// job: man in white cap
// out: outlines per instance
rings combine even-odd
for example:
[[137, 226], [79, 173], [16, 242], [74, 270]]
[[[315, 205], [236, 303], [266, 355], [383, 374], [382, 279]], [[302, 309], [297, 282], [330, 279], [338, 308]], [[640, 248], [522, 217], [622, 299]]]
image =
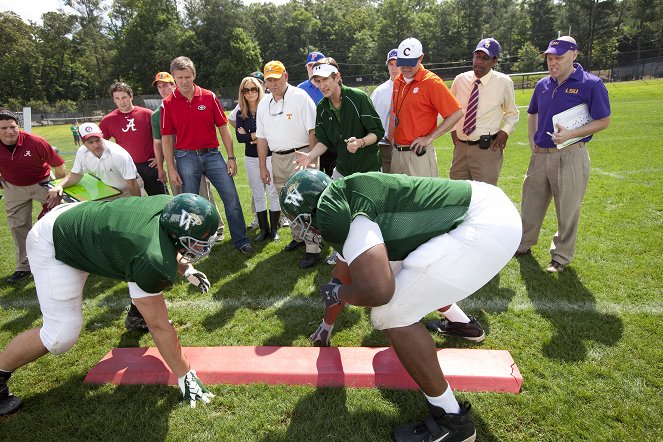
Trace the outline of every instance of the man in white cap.
[[77, 184], [82, 178], [84, 174], [89, 173], [100, 179], [103, 183], [116, 188], [122, 192], [121, 196], [141, 196], [141, 184], [138, 180], [137, 170], [132, 158], [126, 150], [117, 144], [103, 138], [103, 131], [94, 123], [88, 122], [79, 126], [79, 134], [84, 145], [78, 149], [71, 171], [61, 182], [49, 189], [49, 196], [53, 198], [62, 194], [64, 188]]
[[[544, 52], [550, 75], [540, 80], [536, 86], [528, 108], [528, 137], [532, 154], [523, 184], [521, 210], [523, 236], [516, 255], [527, 255], [537, 242], [541, 227], [551, 199], [554, 198], [558, 229], [552, 240], [550, 247], [551, 260], [546, 269], [550, 273], [561, 273], [574, 257], [581, 204], [589, 181], [590, 161], [586, 146], [594, 134], [608, 127], [611, 113], [608, 92], [602, 81], [594, 75], [583, 70], [582, 66], [575, 62], [578, 52], [577, 42], [569, 35], [550, 41], [549, 47]], [[586, 105], [586, 116], [590, 117], [588, 123], [576, 128], [566, 127], [562, 124], [553, 125], [553, 116], [582, 104]]]
[[[423, 67], [422, 62], [424, 55], [421, 43], [416, 38], [407, 38], [399, 45], [397, 53], [397, 65], [402, 70], [395, 80], [388, 123], [386, 129], [390, 143], [395, 147], [392, 153], [391, 172], [417, 176], [438, 177], [438, 169], [435, 151], [432, 145], [433, 141], [453, 128], [463, 115], [461, 106], [440, 77]], [[442, 124], [437, 124], [438, 113], [443, 119]]]
[[[389, 113], [394, 82], [400, 71], [396, 64], [397, 54], [397, 49], [393, 48], [387, 55], [386, 65], [389, 75], [389, 79], [380, 85], [375, 89], [370, 97], [385, 129], [388, 127]], [[385, 137], [377, 143], [380, 149], [382, 164], [382, 172], [389, 173], [392, 153], [392, 147], [388, 140], [386, 131], [385, 133]]]
[[476, 180], [496, 185], [503, 162], [503, 152], [510, 134], [519, 118], [519, 113], [515, 103], [515, 96], [513, 82], [510, 77], [492, 69], [498, 61], [501, 48], [499, 42], [493, 38], [485, 38], [480, 41], [473, 53], [472, 70], [458, 75], [451, 86], [451, 90], [463, 107], [464, 115], [451, 133], [454, 144], [454, 153], [449, 175], [450, 179]]

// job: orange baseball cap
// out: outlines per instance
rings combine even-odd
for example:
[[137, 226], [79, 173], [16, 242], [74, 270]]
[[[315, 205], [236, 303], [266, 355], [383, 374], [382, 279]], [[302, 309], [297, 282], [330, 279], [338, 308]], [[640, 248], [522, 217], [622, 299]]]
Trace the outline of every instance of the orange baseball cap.
[[274, 78], [281, 78], [286, 71], [285, 66], [279, 61], [271, 61], [265, 65], [264, 70], [264, 75], [265, 79]]
[[162, 82], [169, 83], [175, 83], [174, 79], [170, 73], [166, 72], [161, 72], [157, 73], [154, 80], [152, 84], [152, 86], [156, 86], [156, 83], [160, 81]]

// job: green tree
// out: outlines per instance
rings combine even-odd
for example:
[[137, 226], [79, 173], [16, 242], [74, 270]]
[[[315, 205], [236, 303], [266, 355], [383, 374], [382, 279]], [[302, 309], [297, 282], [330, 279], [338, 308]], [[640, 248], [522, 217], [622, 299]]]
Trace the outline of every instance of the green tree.
[[537, 72], [543, 70], [543, 60], [538, 49], [531, 43], [526, 42], [518, 52], [518, 61], [513, 64], [513, 72], [521, 73], [530, 72]]
[[0, 12], [0, 39], [3, 43], [3, 50], [0, 54], [0, 77], [4, 79], [0, 84], [0, 105], [7, 105], [12, 98], [24, 103], [33, 98], [43, 99], [44, 95], [41, 80], [43, 60], [38, 50], [38, 44], [35, 35], [36, 31], [35, 27], [22, 21], [20, 17], [12, 12]]
[[229, 53], [219, 61], [216, 71], [216, 78], [221, 78], [220, 86], [222, 86], [226, 97], [233, 97], [234, 99], [242, 79], [252, 72], [258, 70], [262, 70], [262, 61], [257, 43], [252, 39], [244, 29], [240, 28], [234, 28], [230, 33], [231, 36], [230, 49]]

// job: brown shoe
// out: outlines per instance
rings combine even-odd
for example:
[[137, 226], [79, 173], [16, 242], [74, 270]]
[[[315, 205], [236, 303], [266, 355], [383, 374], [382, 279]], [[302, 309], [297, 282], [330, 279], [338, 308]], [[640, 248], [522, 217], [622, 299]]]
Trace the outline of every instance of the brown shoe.
[[554, 260], [551, 260], [546, 269], [547, 273], [560, 273], [564, 270], [565, 266]]

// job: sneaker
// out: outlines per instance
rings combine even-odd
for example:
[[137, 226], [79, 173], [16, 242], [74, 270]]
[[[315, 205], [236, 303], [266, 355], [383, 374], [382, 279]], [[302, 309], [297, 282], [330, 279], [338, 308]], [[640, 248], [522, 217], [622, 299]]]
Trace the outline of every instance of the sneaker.
[[258, 221], [256, 217], [254, 217], [252, 221], [248, 226], [247, 224], [247, 229], [252, 230], [254, 230], [258, 228], [259, 226]]
[[315, 347], [330, 347], [330, 332], [322, 327], [321, 324], [316, 331], [309, 338], [309, 339]]
[[125, 321], [125, 328], [129, 331], [149, 332], [149, 330], [144, 318], [135, 308], [136, 312], [132, 312], [131, 305], [126, 308], [127, 314]]
[[564, 270], [565, 266], [554, 260], [551, 260], [546, 269], [547, 273], [560, 273]]
[[280, 226], [283, 227], [289, 227], [290, 225], [288, 218], [282, 217], [280, 221]]
[[10, 277], [6, 279], [6, 283], [12, 284], [16, 283], [22, 280], [31, 276], [31, 272], [29, 271], [15, 271]]
[[338, 253], [335, 251], [333, 251], [331, 255], [326, 258], [325, 262], [329, 265], [335, 265], [337, 261]]
[[0, 417], [11, 413], [15, 411], [20, 407], [22, 403], [21, 399], [11, 394], [10, 393], [6, 381], [8, 378], [0, 378]]
[[428, 321], [426, 325], [427, 328], [432, 331], [437, 332], [445, 336], [457, 337], [476, 342], [482, 342], [485, 338], [485, 333], [482, 327], [474, 316], [469, 315], [470, 323], [453, 322], [445, 318], [438, 320]]
[[476, 428], [469, 414], [469, 411], [471, 407], [469, 403], [460, 403], [460, 413], [456, 414], [446, 413], [444, 409], [429, 404], [430, 414], [422, 422], [412, 423], [400, 426], [396, 430], [394, 434], [394, 440], [397, 442], [422, 442], [433, 441], [456, 442], [472, 442], [476, 440]]
[[320, 259], [320, 254], [318, 253], [305, 253], [304, 257], [300, 260], [299, 265], [300, 268], [306, 268], [311, 267], [318, 263]]
[[287, 251], [292, 251], [298, 248], [305, 246], [305, 242], [302, 241], [300, 242], [293, 240], [289, 243], [289, 244], [285, 246], [284, 250]]
[[241, 253], [247, 256], [250, 256], [256, 253], [255, 249], [251, 246], [251, 244], [246, 243], [248, 244], [246, 244], [238, 249]]
[[216, 236], [215, 243], [218, 243], [222, 242], [225, 238], [223, 229], [218, 229], [217, 232]]
[[527, 249], [523, 251], [517, 251], [514, 253], [514, 257], [518, 257], [530, 255], [532, 254], [531, 249]]

